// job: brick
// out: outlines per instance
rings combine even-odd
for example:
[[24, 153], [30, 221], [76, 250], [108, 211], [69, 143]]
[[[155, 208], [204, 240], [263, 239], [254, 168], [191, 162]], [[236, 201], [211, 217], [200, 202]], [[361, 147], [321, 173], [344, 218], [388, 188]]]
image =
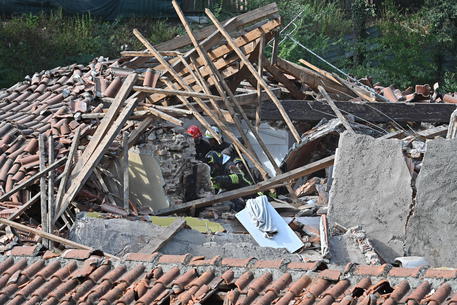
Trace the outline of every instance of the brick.
[[424, 276], [424, 277], [429, 278], [434, 278], [449, 279], [453, 279], [457, 277], [457, 269], [443, 269], [435, 268], [431, 268], [427, 270]]
[[224, 258], [222, 261], [222, 265], [225, 265], [233, 267], [247, 267], [250, 262], [253, 258], [254, 257], [250, 257], [250, 258], [243, 259], [235, 258]]
[[292, 262], [287, 265], [288, 270], [289, 269], [310, 270], [313, 271], [317, 270], [321, 265], [321, 262]]
[[151, 262], [157, 257], [158, 253], [151, 253], [153, 254], [145, 253], [127, 253], [124, 257], [125, 260], [128, 261], [136, 261], [147, 262]]
[[283, 265], [284, 261], [285, 260], [279, 259], [277, 260], [260, 260], [255, 263], [254, 268], [259, 268], [274, 269], [278, 269]]
[[354, 273], [357, 275], [370, 276], [380, 276], [384, 274], [387, 271], [388, 265], [385, 264], [380, 266], [378, 265], [361, 265], [357, 266]]
[[15, 246], [11, 251], [11, 255], [14, 256], [37, 256], [38, 254], [38, 250], [39, 250], [37, 246]]
[[319, 277], [320, 277], [327, 280], [338, 282], [341, 276], [341, 272], [337, 270], [331, 269], [327, 269], [319, 272]]
[[189, 265], [197, 266], [208, 265], [216, 265], [219, 260], [220, 260], [221, 256], [216, 256], [210, 259], [205, 259], [205, 257], [201, 256], [196, 256], [198, 257], [193, 257], [189, 263]]
[[186, 255], [161, 255], [159, 259], [158, 263], [177, 263], [184, 264], [187, 259], [190, 255], [188, 254], [184, 254]]
[[391, 269], [388, 275], [388, 276], [397, 277], [418, 277], [420, 272], [420, 268], [405, 268], [395, 267]]

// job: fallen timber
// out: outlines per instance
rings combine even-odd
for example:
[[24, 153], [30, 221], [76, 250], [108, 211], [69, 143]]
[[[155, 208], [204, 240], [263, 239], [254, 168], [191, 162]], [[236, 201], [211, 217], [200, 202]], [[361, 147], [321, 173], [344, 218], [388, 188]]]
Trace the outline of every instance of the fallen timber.
[[[456, 104], [418, 103], [394, 103], [372, 102], [350, 102], [334, 101], [335, 105], [342, 111], [344, 115], [352, 114], [357, 122], [363, 120], [375, 123], [381, 123], [394, 121], [399, 122], [406, 122], [410, 121], [415, 122], [445, 123], [449, 122], [449, 117], [456, 108]], [[280, 102], [289, 115], [292, 120], [299, 121], [318, 121], [324, 118], [330, 119], [335, 117], [331, 106], [322, 101], [312, 101], [284, 100]], [[265, 120], [276, 120], [281, 119], [281, 115], [274, 104], [270, 102], [264, 102], [261, 106], [261, 117]]]

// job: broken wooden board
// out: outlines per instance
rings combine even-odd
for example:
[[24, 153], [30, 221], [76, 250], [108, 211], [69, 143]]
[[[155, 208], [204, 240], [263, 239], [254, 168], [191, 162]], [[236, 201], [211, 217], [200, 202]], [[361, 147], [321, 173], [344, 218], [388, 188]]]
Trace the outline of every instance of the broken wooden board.
[[[362, 119], [374, 123], [380, 123], [396, 121], [397, 122], [406, 122], [411, 121], [437, 123], [447, 123], [450, 116], [457, 106], [453, 104], [408, 103], [390, 103], [372, 102], [368, 103], [352, 102], [335, 102], [335, 105], [345, 114], [351, 114], [355, 116], [355, 120], [357, 121]], [[281, 102], [284, 108], [292, 120], [301, 121], [318, 121], [324, 118], [330, 119], [335, 117], [331, 108], [327, 103], [316, 101], [303, 101], [285, 100]], [[264, 102], [261, 108], [261, 116], [263, 120], [280, 120], [282, 117], [274, 104], [270, 102]]]
[[254, 185], [241, 188], [205, 198], [199, 199], [175, 206], [157, 211], [156, 215], [167, 215], [187, 210], [193, 207], [198, 208], [212, 205], [218, 202], [227, 201], [249, 195], [268, 190], [283, 184], [287, 182], [318, 171], [332, 165], [334, 160], [334, 155], [328, 157], [306, 165], [288, 172], [278, 175], [277, 176]]

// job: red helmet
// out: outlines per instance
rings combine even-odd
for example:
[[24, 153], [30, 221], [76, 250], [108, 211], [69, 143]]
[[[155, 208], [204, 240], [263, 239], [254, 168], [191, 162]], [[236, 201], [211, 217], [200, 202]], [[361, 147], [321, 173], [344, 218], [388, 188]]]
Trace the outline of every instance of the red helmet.
[[187, 134], [188, 134], [194, 138], [198, 138], [202, 137], [202, 135], [201, 131], [198, 126], [194, 125], [190, 125], [187, 130]]

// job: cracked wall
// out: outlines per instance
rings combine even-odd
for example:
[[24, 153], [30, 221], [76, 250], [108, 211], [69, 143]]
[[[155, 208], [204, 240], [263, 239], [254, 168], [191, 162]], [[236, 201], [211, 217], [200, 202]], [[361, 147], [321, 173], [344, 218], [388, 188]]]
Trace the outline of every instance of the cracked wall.
[[331, 224], [338, 223], [347, 227], [361, 225], [381, 256], [388, 261], [392, 261], [397, 257], [403, 255], [406, 222], [412, 202], [411, 175], [404, 158], [401, 139], [376, 139], [365, 135], [351, 134], [346, 132], [341, 135], [335, 161], [335, 167], [333, 175], [334, 179], [330, 193], [329, 204], [329, 220]]
[[439, 266], [455, 266], [455, 245], [457, 241], [457, 163], [455, 159], [457, 148], [457, 139], [434, 139], [426, 142], [426, 151], [421, 170], [416, 181], [417, 193], [415, 207], [409, 221], [407, 229], [406, 248], [408, 254], [413, 255], [424, 256], [432, 265]]

